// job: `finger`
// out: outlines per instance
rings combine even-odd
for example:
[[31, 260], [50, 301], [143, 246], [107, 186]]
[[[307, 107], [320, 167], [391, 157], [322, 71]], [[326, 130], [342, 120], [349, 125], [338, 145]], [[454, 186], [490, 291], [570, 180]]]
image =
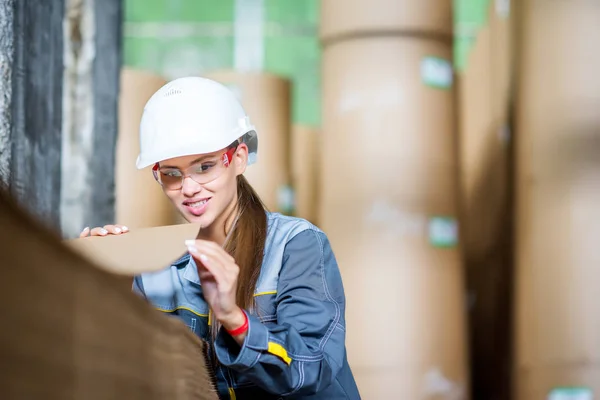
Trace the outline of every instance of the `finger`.
[[[192, 244], [188, 245], [188, 250], [194, 259], [195, 259], [201, 263], [203, 268], [209, 272], [214, 278], [218, 285], [224, 284], [228, 283], [229, 280], [226, 275], [224, 269], [220, 263], [213, 258], [213, 257], [203, 253], [197, 247]], [[201, 268], [199, 265], [199, 269]]]
[[105, 225], [104, 228], [109, 233], [115, 235], [117, 235], [123, 233], [123, 231], [121, 227], [116, 225]]
[[232, 257], [219, 245], [215, 242], [202, 240], [190, 240], [186, 241], [186, 245], [191, 245], [196, 248], [198, 253], [206, 256], [214, 263], [216, 267], [220, 268], [224, 271], [228, 278], [228, 283], [235, 283], [239, 274], [239, 268]]
[[215, 281], [214, 276], [203, 266], [198, 265], [198, 275], [201, 282], [214, 281]]
[[216, 258], [227, 267], [236, 264], [234, 258], [228, 253], [222, 247], [216, 243], [211, 241], [199, 240], [195, 240], [194, 244], [199, 250], [200, 252], [211, 256]]
[[200, 260], [200, 255], [196, 255], [190, 251], [190, 255], [194, 260], [197, 267], [198, 274], [201, 280], [205, 280], [207, 278], [211, 278], [211, 276], [214, 281], [214, 279], [213, 275]]
[[92, 237], [93, 236], [105, 236], [109, 233], [108, 232], [106, 229], [99, 227], [95, 227], [97, 228], [93, 228], [90, 233]]
[[192, 255], [201, 263], [203, 272], [200, 269], [198, 273], [213, 279], [217, 283], [219, 287], [223, 287], [230, 284], [230, 280], [227, 275], [224, 269], [216, 262], [210, 257], [203, 254]]
[[237, 279], [239, 274], [239, 270], [238, 266], [234, 263], [224, 261], [219, 257], [218, 253], [211, 253], [210, 250], [203, 249], [199, 249], [199, 253], [204, 255], [205, 258], [202, 258], [202, 264], [204, 264], [206, 268], [212, 271], [216, 270], [220, 271], [222, 277], [221, 284], [225, 284], [235, 286], [237, 282]]
[[224, 272], [228, 278], [228, 283], [236, 280], [239, 268], [234, 262], [230, 261], [229, 257], [226, 257], [226, 253], [220, 248], [216, 249], [211, 246], [207, 246], [199, 245], [201, 246], [196, 246], [198, 253], [203, 255], [208, 258], [208, 261], [216, 268], [218, 268]]
[[88, 236], [90, 232], [90, 228], [89, 227], [85, 227], [87, 228], [84, 228], [82, 232], [80, 233], [79, 237], [82, 238]]
[[122, 232], [125, 233], [129, 232], [129, 228], [126, 226], [122, 225], [118, 226], [120, 225], [116, 225], [121, 228]]

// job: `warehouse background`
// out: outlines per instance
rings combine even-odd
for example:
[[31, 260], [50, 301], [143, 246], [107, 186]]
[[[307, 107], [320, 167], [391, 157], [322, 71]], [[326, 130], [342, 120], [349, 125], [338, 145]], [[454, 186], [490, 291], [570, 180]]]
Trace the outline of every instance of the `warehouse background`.
[[270, 210], [305, 218], [324, 230], [332, 242], [346, 288], [348, 357], [364, 399], [457, 400], [591, 400], [600, 396], [600, 315], [595, 294], [600, 268], [600, 251], [595, 242], [600, 235], [600, 54], [593, 38], [600, 36], [600, 3], [583, 0], [546, 2], [539, 0], [98, 0], [29, 1], [0, 0], [3, 36], [0, 45], [1, 87], [4, 94], [0, 102], [0, 183], [30, 211], [64, 238], [75, 237], [84, 226], [120, 223], [134, 229], [183, 223], [147, 170], [136, 171], [138, 125], [143, 107], [153, 92], [173, 78], [190, 75], [208, 76], [227, 85], [240, 99], [262, 137], [258, 163], [245, 173]]

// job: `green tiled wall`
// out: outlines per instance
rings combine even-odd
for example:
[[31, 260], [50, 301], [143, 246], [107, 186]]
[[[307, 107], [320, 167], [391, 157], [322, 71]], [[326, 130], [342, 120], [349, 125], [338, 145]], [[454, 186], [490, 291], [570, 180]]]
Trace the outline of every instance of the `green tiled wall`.
[[[125, 65], [157, 72], [169, 78], [211, 70], [234, 67], [234, 39], [233, 34], [234, 0], [125, 0], [124, 59]], [[264, 10], [264, 54], [263, 67], [265, 71], [283, 75], [293, 81], [293, 120], [297, 123], [320, 125], [320, 50], [317, 36], [318, 10], [318, 0], [263, 0]]]
[[[198, 73], [211, 69], [234, 68], [234, 48], [233, 25], [235, 0], [125, 0], [124, 60], [126, 65], [151, 70], [171, 78], [177, 76]], [[318, 22], [319, 0], [263, 0], [265, 25], [263, 68], [267, 71], [289, 77], [294, 84], [293, 99], [293, 120], [297, 123], [319, 125], [321, 120], [320, 75], [320, 46], [316, 35]], [[475, 41], [478, 29], [487, 22], [488, 10], [491, 0], [454, 0], [454, 13], [455, 29], [454, 52], [455, 67], [459, 72], [463, 69], [469, 53]]]

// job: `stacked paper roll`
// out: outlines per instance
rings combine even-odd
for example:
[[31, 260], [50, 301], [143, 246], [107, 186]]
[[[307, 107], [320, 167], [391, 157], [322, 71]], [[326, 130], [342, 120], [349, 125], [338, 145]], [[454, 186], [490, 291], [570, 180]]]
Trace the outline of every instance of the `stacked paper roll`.
[[173, 206], [164, 193], [161, 187], [155, 180], [149, 167], [138, 171], [135, 164], [139, 153], [139, 125], [145, 103], [167, 81], [161, 77], [145, 71], [123, 68], [121, 75], [121, 89], [119, 103], [119, 128], [116, 152], [116, 189], [116, 223], [122, 224], [131, 228], [140, 227], [150, 227], [174, 224], [176, 220]]
[[600, 248], [597, 244], [600, 233], [600, 136], [600, 116], [598, 109], [600, 102], [600, 54], [591, 38], [600, 36], [600, 3], [581, 0], [566, 2], [546, 2], [535, 0], [524, 0], [520, 4], [522, 15], [522, 55], [519, 65], [519, 86], [517, 122], [517, 166], [516, 331], [516, 399], [561, 398], [591, 399], [600, 396], [600, 304], [597, 298], [600, 269]]
[[[382, 9], [366, 2], [352, 1], [352, 11], [373, 27], [361, 28], [358, 18], [348, 18], [355, 25], [342, 28], [354, 34], [333, 38], [329, 32], [341, 29], [330, 27], [334, 0], [323, 4], [323, 123], [319, 223], [330, 239], [343, 276], [347, 299], [347, 336], [348, 356], [363, 399], [429, 399], [442, 398], [467, 399], [468, 393], [467, 354], [463, 278], [457, 231], [458, 206], [456, 142], [451, 40], [434, 40], [405, 32], [443, 32], [451, 23], [450, 2], [445, 2], [443, 19], [433, 15], [441, 10], [431, 6], [432, 14], [425, 16], [426, 5], [407, 7], [408, 2], [379, 2]], [[340, 16], [334, 24], [342, 24], [345, 8], [338, 2]], [[416, 13], [389, 15], [399, 10], [411, 10]], [[439, 24], [417, 22], [447, 21]]]
[[259, 140], [257, 163], [248, 167], [244, 174], [264, 202], [269, 210], [288, 214], [293, 212], [293, 198], [290, 172], [291, 166], [289, 153], [291, 120], [291, 86], [288, 80], [273, 74], [229, 71], [215, 71], [202, 75], [229, 86], [237, 95], [250, 119], [257, 129]]
[[321, 4], [321, 14], [320, 35], [323, 40], [336, 39], [343, 40], [347, 37], [394, 35], [451, 36], [453, 31], [452, 16], [452, 0], [446, 0], [355, 0], [323, 0]]

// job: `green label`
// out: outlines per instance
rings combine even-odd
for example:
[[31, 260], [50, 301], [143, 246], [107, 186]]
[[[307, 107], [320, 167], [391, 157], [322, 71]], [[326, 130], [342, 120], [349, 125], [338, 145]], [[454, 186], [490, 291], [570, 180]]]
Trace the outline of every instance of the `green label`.
[[423, 82], [427, 85], [438, 88], [447, 89], [451, 87], [453, 82], [453, 71], [451, 63], [449, 61], [438, 57], [430, 56], [424, 58], [421, 63], [421, 73]]
[[429, 239], [431, 244], [436, 247], [452, 247], [456, 246], [458, 239], [458, 225], [456, 219], [449, 217], [432, 217], [429, 222]]
[[491, 5], [491, 0], [453, 0], [454, 35], [453, 53], [454, 66], [459, 73], [463, 71], [466, 67], [469, 56], [476, 42], [481, 27], [488, 23], [489, 13], [489, 9]]
[[295, 210], [295, 195], [294, 191], [290, 185], [284, 185], [279, 188], [278, 193], [278, 204], [280, 212], [284, 214], [292, 215]]
[[593, 395], [592, 391], [588, 388], [582, 387], [563, 387], [554, 389], [548, 394], [547, 400], [593, 400]]

